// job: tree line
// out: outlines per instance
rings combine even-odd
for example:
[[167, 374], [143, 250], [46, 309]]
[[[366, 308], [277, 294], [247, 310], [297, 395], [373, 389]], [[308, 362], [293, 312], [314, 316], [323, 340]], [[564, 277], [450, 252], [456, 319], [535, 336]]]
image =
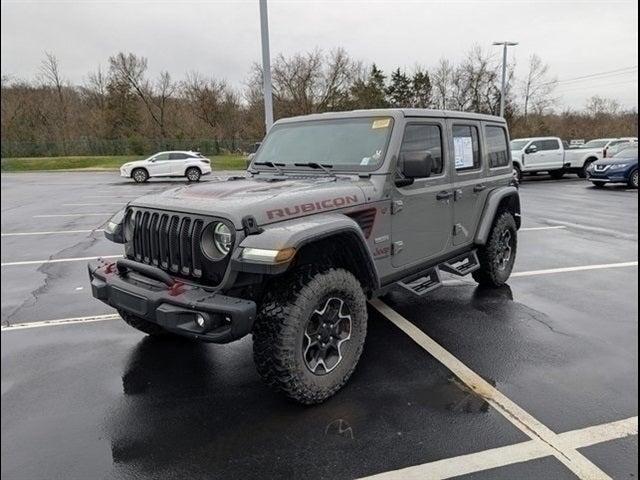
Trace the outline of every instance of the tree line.
[[[1, 86], [1, 125], [2, 157], [73, 155], [147, 154], [160, 149], [196, 149], [208, 154], [246, 151], [265, 134], [261, 66], [254, 64], [244, 87], [234, 87], [222, 78], [194, 71], [177, 81], [167, 70], [151, 77], [146, 57], [120, 51], [108, 59], [107, 65], [87, 74], [81, 85], [73, 85], [66, 78], [56, 55], [45, 53], [37, 78], [26, 80], [3, 75]], [[395, 107], [434, 108], [499, 114], [501, 65], [488, 51], [474, 45], [458, 64], [444, 58], [430, 68], [419, 66], [406, 70], [398, 68], [386, 74], [377, 64], [367, 65], [350, 57], [343, 48], [327, 52], [318, 49], [289, 56], [279, 55], [271, 62], [275, 118], [329, 111]], [[583, 108], [557, 111], [556, 79], [539, 56], [529, 57], [524, 78], [515, 78], [514, 65], [508, 67], [505, 115], [513, 136], [556, 135], [567, 139], [635, 135], [637, 130], [637, 112], [624, 110], [615, 101], [597, 96], [591, 98]]]

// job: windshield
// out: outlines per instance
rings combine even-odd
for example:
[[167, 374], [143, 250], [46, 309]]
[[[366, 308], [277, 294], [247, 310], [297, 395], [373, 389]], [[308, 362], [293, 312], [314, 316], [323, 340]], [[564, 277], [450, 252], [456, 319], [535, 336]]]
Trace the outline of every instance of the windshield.
[[638, 148], [639, 147], [636, 146], [632, 147], [626, 148], [619, 152], [614, 155], [614, 158], [637, 158], [638, 156]]
[[609, 140], [592, 140], [581, 146], [579, 147], [584, 149], [589, 148], [601, 148], [606, 146], [609, 142]]
[[294, 164], [317, 163], [338, 170], [373, 170], [383, 161], [393, 124], [392, 117], [361, 118], [337, 119], [288, 123], [275, 126], [269, 133], [254, 159], [254, 164], [269, 162], [276, 164], [282, 164], [283, 168], [294, 167]]
[[529, 142], [529, 140], [513, 140], [510, 144], [511, 150], [516, 151], [522, 150]]

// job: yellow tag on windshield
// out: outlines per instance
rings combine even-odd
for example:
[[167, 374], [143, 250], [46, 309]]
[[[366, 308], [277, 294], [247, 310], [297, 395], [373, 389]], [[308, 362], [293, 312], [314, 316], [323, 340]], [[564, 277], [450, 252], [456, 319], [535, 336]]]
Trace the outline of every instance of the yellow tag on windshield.
[[383, 118], [385, 119], [378, 119], [373, 121], [371, 128], [374, 129], [386, 128], [389, 127], [391, 119], [387, 118]]

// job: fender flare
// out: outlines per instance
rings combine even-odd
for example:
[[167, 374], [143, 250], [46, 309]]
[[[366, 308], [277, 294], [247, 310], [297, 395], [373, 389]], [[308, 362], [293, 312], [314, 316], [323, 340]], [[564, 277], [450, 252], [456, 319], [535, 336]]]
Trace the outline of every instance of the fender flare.
[[474, 241], [475, 245], [485, 245], [492, 227], [494, 220], [499, 208], [503, 201], [509, 199], [512, 203], [517, 227], [520, 228], [521, 222], [520, 213], [521, 213], [518, 189], [512, 186], [498, 188], [494, 190], [489, 194], [485, 203], [485, 207], [477, 229]]
[[279, 250], [292, 247], [297, 251], [310, 244], [332, 237], [341, 237], [348, 241], [353, 250], [349, 253], [357, 257], [358, 264], [366, 274], [366, 278], [359, 280], [373, 291], [379, 288], [379, 277], [373, 257], [360, 227], [352, 218], [340, 213], [327, 213], [294, 219], [263, 226], [261, 233], [245, 237], [239, 245], [242, 248], [250, 247], [271, 250]]

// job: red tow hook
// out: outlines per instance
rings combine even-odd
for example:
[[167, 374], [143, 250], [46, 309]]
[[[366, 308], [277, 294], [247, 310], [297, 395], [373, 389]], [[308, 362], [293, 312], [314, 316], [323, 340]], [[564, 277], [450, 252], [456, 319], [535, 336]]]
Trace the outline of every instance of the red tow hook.
[[185, 291], [185, 287], [184, 283], [174, 279], [174, 282], [170, 288], [169, 286], [169, 295], [171, 296], [175, 296], [183, 294]]

